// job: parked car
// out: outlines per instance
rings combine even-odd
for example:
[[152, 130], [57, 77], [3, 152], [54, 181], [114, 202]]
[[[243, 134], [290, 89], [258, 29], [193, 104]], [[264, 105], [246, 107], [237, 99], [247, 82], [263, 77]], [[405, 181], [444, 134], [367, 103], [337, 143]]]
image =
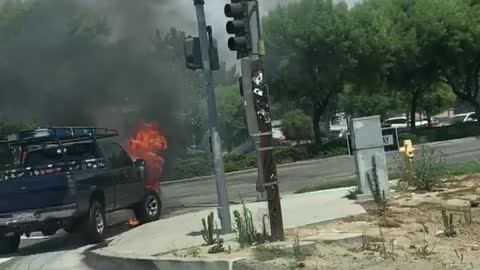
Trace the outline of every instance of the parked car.
[[[407, 117], [394, 117], [392, 118], [386, 119], [383, 124], [384, 127], [400, 128], [404, 128], [408, 127], [408, 121]], [[425, 126], [429, 123], [427, 122], [429, 121], [423, 120], [419, 121], [416, 121], [416, 126], [420, 127], [421, 126]]]
[[134, 161], [120, 145], [107, 139], [119, 135], [115, 130], [92, 128], [71, 128], [40, 129], [19, 133], [0, 141], [0, 198], [0, 253], [10, 253], [18, 250], [21, 234], [28, 236], [37, 230], [47, 236], [55, 234], [60, 228], [68, 232], [82, 232], [89, 243], [96, 243], [103, 240], [106, 226], [105, 213], [121, 209], [132, 208], [138, 220], [142, 223], [150, 222], [158, 219], [161, 211], [161, 204], [159, 190], [144, 183], [146, 162], [142, 160]]
[[[430, 127], [438, 127], [442, 125], [441, 122], [434, 118], [431, 118], [430, 121], [431, 122]], [[424, 118], [422, 122], [426, 122], [427, 124], [425, 125], [429, 126], [428, 123], [428, 119], [426, 118]]]
[[476, 122], [478, 121], [478, 117], [476, 113], [474, 112], [470, 112], [468, 113], [458, 114], [453, 116], [451, 120], [451, 124], [465, 123], [470, 122]]

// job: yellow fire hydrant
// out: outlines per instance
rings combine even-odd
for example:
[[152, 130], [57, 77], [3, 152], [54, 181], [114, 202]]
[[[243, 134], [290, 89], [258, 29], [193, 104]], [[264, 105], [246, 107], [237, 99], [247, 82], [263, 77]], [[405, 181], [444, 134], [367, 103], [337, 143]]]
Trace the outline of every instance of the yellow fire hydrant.
[[416, 148], [414, 148], [411, 140], [404, 140], [404, 146], [399, 149], [400, 153], [409, 159], [413, 159], [415, 155], [415, 152]]

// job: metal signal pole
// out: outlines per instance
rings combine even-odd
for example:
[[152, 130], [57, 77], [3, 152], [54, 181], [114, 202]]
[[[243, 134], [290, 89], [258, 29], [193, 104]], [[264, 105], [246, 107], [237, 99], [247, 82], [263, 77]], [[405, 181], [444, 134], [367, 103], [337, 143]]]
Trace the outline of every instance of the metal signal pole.
[[223, 233], [230, 233], [232, 229], [228, 196], [225, 180], [224, 165], [221, 142], [219, 134], [218, 121], [218, 117], [215, 96], [210, 58], [210, 45], [208, 40], [208, 36], [204, 8], [204, 0], [194, 0], [196, 11], [201, 52], [203, 67], [203, 71], [205, 79], [205, 88], [207, 96], [209, 125], [210, 127], [210, 134], [214, 165], [215, 169], [215, 175], [217, 195], [219, 203], [219, 216]]

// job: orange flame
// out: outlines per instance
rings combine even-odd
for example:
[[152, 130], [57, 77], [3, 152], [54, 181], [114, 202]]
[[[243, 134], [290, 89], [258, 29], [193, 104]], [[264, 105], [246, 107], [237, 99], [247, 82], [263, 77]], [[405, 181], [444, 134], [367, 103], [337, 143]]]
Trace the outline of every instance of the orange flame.
[[158, 126], [153, 123], [141, 123], [138, 127], [136, 132], [133, 137], [128, 140], [127, 147], [129, 153], [136, 159], [142, 159], [146, 161], [146, 166], [145, 170], [146, 178], [146, 188], [151, 188], [158, 191], [160, 188], [160, 178], [163, 172], [164, 160], [162, 156], [167, 148], [167, 140], [162, 134]]
[[127, 226], [131, 228], [136, 227], [140, 225], [140, 222], [135, 218], [130, 218], [127, 224]]

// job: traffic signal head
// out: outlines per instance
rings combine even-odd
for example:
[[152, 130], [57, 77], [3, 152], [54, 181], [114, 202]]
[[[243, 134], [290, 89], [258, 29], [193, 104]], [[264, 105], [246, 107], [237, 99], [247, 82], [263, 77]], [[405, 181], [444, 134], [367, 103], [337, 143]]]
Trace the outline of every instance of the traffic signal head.
[[233, 3], [229, 4], [226, 4], [224, 10], [225, 15], [230, 18], [240, 19], [249, 15], [246, 13], [248, 13], [247, 0], [234, 0], [230, 1]]
[[200, 41], [198, 37], [194, 37], [188, 36], [184, 41], [184, 52], [186, 67], [189, 69], [193, 70], [202, 69], [203, 67], [201, 51], [200, 45]]
[[232, 3], [225, 5], [224, 11], [226, 17], [234, 19], [226, 23], [226, 30], [228, 34], [235, 35], [234, 37], [230, 37], [228, 41], [228, 45], [229, 49], [238, 53], [238, 58], [242, 58], [248, 56], [252, 48], [250, 28], [250, 16], [249, 9], [250, 11], [248, 0], [232, 0]]

